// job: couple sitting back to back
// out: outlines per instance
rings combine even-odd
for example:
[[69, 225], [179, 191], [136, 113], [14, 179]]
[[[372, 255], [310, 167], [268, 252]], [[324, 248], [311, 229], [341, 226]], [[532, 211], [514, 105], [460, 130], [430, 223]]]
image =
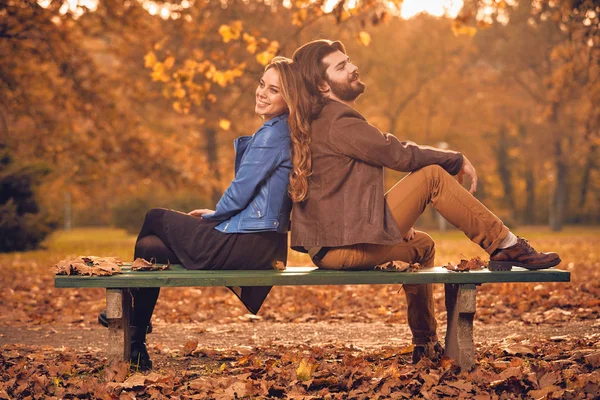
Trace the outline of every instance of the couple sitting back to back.
[[[435, 247], [430, 235], [413, 229], [413, 225], [428, 204], [432, 204], [440, 214], [490, 254], [489, 270], [510, 270], [513, 265], [534, 269], [550, 268], [561, 262], [557, 253], [537, 253], [524, 238], [517, 237], [489, 210], [472, 195], [478, 185], [476, 171], [467, 158], [459, 152], [443, 150], [398, 140], [394, 135], [382, 133], [355, 110], [355, 100], [366, 88], [340, 41], [318, 40], [304, 45], [294, 53], [293, 60], [276, 56], [267, 67], [256, 88], [255, 111], [265, 121], [255, 134], [235, 140], [235, 177], [213, 210], [200, 209], [185, 213], [164, 209], [152, 209], [147, 213], [135, 246], [134, 258], [141, 257], [161, 263], [178, 263], [189, 269], [269, 269], [287, 260], [287, 232], [292, 212], [291, 245], [294, 250], [309, 253], [314, 264], [323, 269], [364, 270], [392, 261], [419, 263], [424, 267], [434, 267]], [[431, 285], [404, 285], [408, 308], [408, 322], [413, 335], [413, 362], [424, 356], [435, 357], [443, 351], [438, 342]], [[145, 343], [159, 288], [141, 288], [133, 291], [134, 304], [131, 325], [131, 360], [134, 367], [144, 371], [153, 368]], [[271, 287], [230, 288], [251, 312], [257, 313]], [[410, 173], [385, 194], [383, 177], [384, 167]], [[470, 179], [470, 191], [460, 186], [464, 176]]]

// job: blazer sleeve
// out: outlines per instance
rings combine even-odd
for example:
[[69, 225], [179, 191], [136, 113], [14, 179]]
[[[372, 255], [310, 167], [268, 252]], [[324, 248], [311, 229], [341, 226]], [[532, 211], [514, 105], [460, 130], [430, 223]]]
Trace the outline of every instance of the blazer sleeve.
[[394, 135], [382, 133], [379, 129], [370, 124], [357, 112], [353, 110], [346, 110], [333, 120], [330, 129], [330, 139], [332, 148], [337, 152], [368, 163], [404, 172], [410, 172], [428, 165], [437, 164], [453, 175], [457, 174], [462, 167], [463, 157], [461, 153], [453, 151], [438, 149], [433, 147], [418, 145], [409, 141], [399, 141]]
[[203, 215], [203, 219], [209, 219], [223, 221], [242, 211], [250, 204], [262, 182], [277, 168], [281, 161], [283, 153], [284, 141], [280, 139], [276, 127], [268, 126], [256, 134], [253, 143], [248, 147], [234, 179], [226, 190], [216, 206], [215, 212], [211, 214], [207, 214]]

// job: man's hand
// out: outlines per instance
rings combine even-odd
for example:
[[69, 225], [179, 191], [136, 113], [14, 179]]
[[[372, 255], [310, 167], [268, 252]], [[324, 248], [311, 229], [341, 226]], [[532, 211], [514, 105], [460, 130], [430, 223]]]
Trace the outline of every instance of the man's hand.
[[413, 239], [415, 235], [415, 230], [412, 228], [410, 228], [410, 229], [407, 233], [403, 238], [402, 240], [406, 242], [407, 242]]
[[201, 217], [205, 214], [211, 214], [215, 212], [214, 210], [206, 209], [197, 209], [192, 211], [191, 211], [187, 214], [189, 215], [197, 217]]
[[471, 185], [469, 191], [472, 195], [476, 191], [477, 187], [478, 177], [477, 179], [477, 174], [475, 169], [469, 160], [463, 155], [463, 164], [461, 169], [457, 175], [458, 182], [462, 184], [465, 174], [471, 181]]

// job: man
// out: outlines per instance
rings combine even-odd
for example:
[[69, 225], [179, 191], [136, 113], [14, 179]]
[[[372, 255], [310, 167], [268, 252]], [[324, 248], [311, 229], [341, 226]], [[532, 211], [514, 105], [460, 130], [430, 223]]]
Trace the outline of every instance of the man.
[[[291, 180], [290, 192], [294, 201], [291, 240], [292, 248], [309, 253], [317, 267], [329, 269], [371, 269], [376, 265], [397, 261], [418, 262], [424, 267], [434, 267], [435, 247], [430, 235], [411, 228], [429, 202], [449, 221], [490, 254], [489, 269], [494, 270], [510, 270], [513, 265], [533, 269], [549, 268], [558, 264], [561, 258], [555, 253], [538, 253], [524, 239], [516, 237], [501, 221], [471, 194], [477, 189], [477, 174], [469, 160], [460, 153], [400, 141], [392, 135], [382, 133], [355, 110], [355, 99], [366, 90], [356, 67], [349, 59], [341, 42], [318, 40], [298, 48], [293, 57], [305, 86], [297, 112], [311, 124], [308, 133], [292, 128], [292, 143], [309, 143], [305, 148], [294, 148], [297, 153], [306, 151], [312, 164], [297, 165], [298, 154], [293, 156], [294, 170]], [[443, 350], [438, 343], [431, 285], [404, 285], [408, 308], [408, 319], [414, 342], [413, 363], [425, 356], [438, 358]], [[383, 167], [411, 173], [384, 194]], [[294, 184], [304, 178], [309, 190], [298, 197]], [[459, 184], [465, 175], [471, 180], [470, 193]], [[451, 175], [457, 175], [458, 183]]]

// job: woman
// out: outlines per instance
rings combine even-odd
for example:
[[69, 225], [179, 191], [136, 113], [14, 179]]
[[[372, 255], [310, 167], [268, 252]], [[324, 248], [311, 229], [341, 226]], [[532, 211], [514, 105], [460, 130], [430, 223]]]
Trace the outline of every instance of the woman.
[[[213, 269], [272, 269], [277, 262], [285, 265], [287, 257], [287, 234], [291, 204], [287, 191], [291, 169], [288, 118], [288, 105], [296, 88], [290, 58], [276, 57], [267, 66], [256, 90], [255, 112], [264, 119], [264, 123], [253, 136], [240, 137], [235, 142], [235, 177], [216, 206], [216, 210], [198, 209], [187, 214], [165, 209], [152, 209], [147, 214], [136, 243], [134, 258], [154, 259], [158, 263], [182, 264], [186, 269], [196, 270]], [[131, 328], [131, 359], [133, 366], [140, 370], [148, 370], [153, 367], [146, 348], [145, 341], [151, 317], [159, 294], [159, 288], [139, 288], [133, 292], [133, 314]], [[251, 312], [257, 313], [271, 287], [248, 287], [244, 288], [231, 288]]]

